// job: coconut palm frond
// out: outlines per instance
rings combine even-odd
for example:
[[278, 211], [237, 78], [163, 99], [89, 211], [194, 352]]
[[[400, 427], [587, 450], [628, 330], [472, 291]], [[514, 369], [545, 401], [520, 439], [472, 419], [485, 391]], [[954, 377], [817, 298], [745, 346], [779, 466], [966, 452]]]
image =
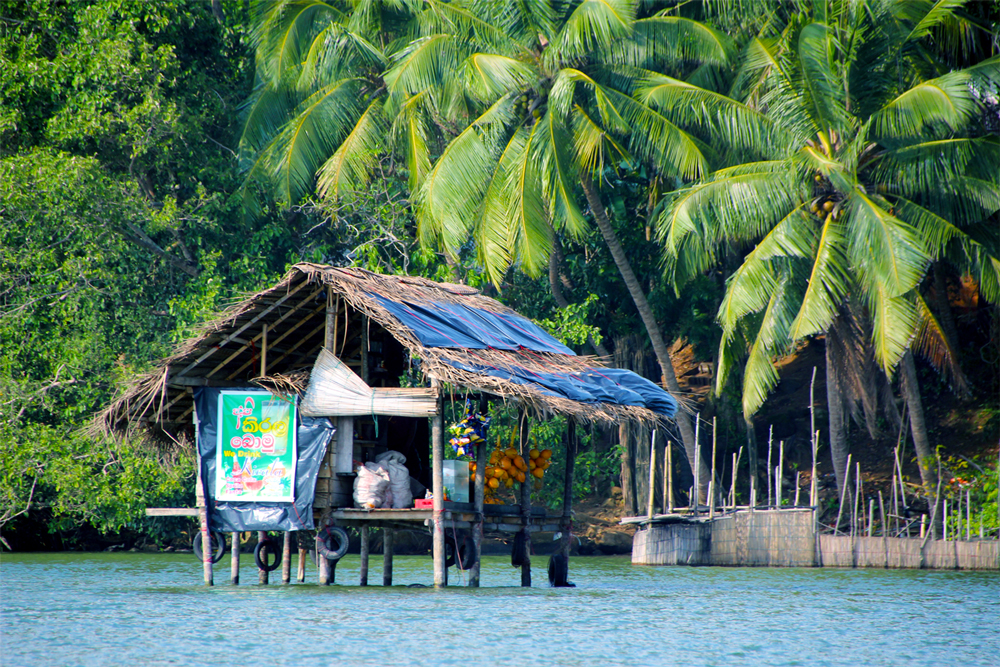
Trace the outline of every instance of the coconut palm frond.
[[774, 148], [780, 149], [786, 142], [786, 138], [772, 136], [778, 130], [765, 114], [725, 96], [663, 75], [654, 74], [642, 81], [635, 94], [636, 98], [644, 104], [663, 112], [669, 117], [681, 123], [709, 131], [712, 136], [738, 147], [751, 149], [761, 154], [769, 152]]
[[439, 33], [420, 38], [413, 41], [404, 49], [396, 55], [396, 63], [382, 75], [385, 84], [390, 93], [396, 96], [406, 96], [416, 94], [433, 87], [440, 86], [446, 76], [458, 68], [458, 51], [456, 39], [453, 35]]
[[789, 257], [808, 258], [816, 242], [816, 234], [803, 207], [797, 207], [768, 233], [758, 245], [746, 255], [742, 264], [727, 281], [726, 292], [718, 312], [717, 319], [726, 335], [730, 335], [738, 322], [748, 315], [765, 307], [769, 297], [777, 286], [778, 277], [773, 265], [774, 260]]
[[256, 153], [273, 140], [289, 117], [296, 104], [295, 98], [285, 86], [274, 87], [268, 83], [261, 83], [243, 106], [245, 116], [243, 131], [239, 141], [240, 152], [245, 156]]
[[597, 177], [602, 173], [606, 164], [616, 164], [619, 160], [631, 160], [629, 152], [591, 118], [583, 108], [579, 105], [575, 107], [572, 119], [573, 126], [574, 146], [577, 161], [585, 173], [591, 174]]
[[542, 56], [549, 60], [570, 60], [583, 57], [592, 52], [609, 49], [615, 41], [629, 37], [635, 20], [636, 4], [635, 0], [582, 0], [572, 11], [554, 38], [549, 50]]
[[852, 124], [850, 115], [846, 112], [843, 89], [831, 61], [833, 30], [827, 25], [820, 23], [811, 23], [803, 28], [799, 35], [798, 54], [801, 65], [803, 91], [813, 112], [812, 116], [817, 126], [818, 131], [827, 132], [831, 129], [841, 131]]
[[509, 96], [500, 99], [448, 144], [426, 178], [417, 198], [418, 235], [422, 243], [431, 246], [439, 242], [447, 252], [457, 256], [458, 251], [465, 242], [479, 214], [480, 202], [496, 168], [496, 162], [506, 144], [506, 127], [513, 119], [513, 102]]
[[933, 29], [939, 26], [944, 22], [954, 17], [955, 12], [967, 4], [968, 0], [940, 0], [928, 8], [922, 17], [918, 15], [927, 3], [920, 2], [900, 3], [910, 5], [905, 9], [901, 8], [900, 18], [911, 18], [916, 19], [916, 23], [903, 42], [915, 41], [927, 36]]
[[650, 69], [658, 69], [664, 65], [687, 61], [717, 66], [727, 65], [733, 60], [736, 50], [734, 42], [728, 35], [704, 23], [683, 17], [660, 14], [633, 22], [631, 39], [616, 40], [607, 51], [607, 60]]
[[941, 325], [922, 296], [916, 290], [913, 294], [919, 323], [912, 346], [914, 351], [922, 355], [949, 383], [958, 396], [967, 397], [972, 394], [967, 377], [960, 365], [956, 354]]
[[377, 162], [378, 155], [384, 150], [382, 141], [388, 126], [381, 112], [381, 100], [376, 100], [370, 104], [330, 158], [325, 162], [318, 172], [317, 191], [324, 198], [336, 199], [359, 190], [368, 183], [371, 174]]
[[931, 130], [935, 124], [942, 124], [954, 131], [962, 128], [972, 119], [975, 112], [975, 102], [968, 86], [970, 75], [964, 71], [957, 71], [919, 84], [898, 95], [873, 115], [876, 134], [881, 137], [918, 137]]
[[587, 223], [578, 205], [574, 190], [577, 177], [573, 161], [572, 138], [560, 115], [550, 110], [539, 121], [537, 142], [539, 159], [542, 171], [543, 192], [554, 227], [558, 230], [566, 230], [575, 239], [582, 238], [587, 228]]
[[278, 85], [288, 69], [302, 63], [313, 42], [314, 37], [332, 23], [342, 20], [345, 16], [337, 8], [320, 0], [295, 0], [290, 2], [258, 3], [254, 5], [257, 17], [250, 32], [250, 40], [256, 51], [258, 70], [274, 85]]
[[460, 67], [460, 73], [466, 90], [477, 100], [484, 103], [491, 104], [501, 96], [512, 91], [524, 91], [537, 79], [537, 72], [528, 64], [505, 56], [485, 53], [475, 53], [464, 60]]
[[836, 316], [839, 305], [848, 293], [851, 280], [849, 263], [845, 254], [846, 238], [846, 231], [843, 225], [835, 220], [833, 214], [828, 214], [823, 225], [817, 244], [808, 285], [801, 301], [801, 307], [791, 327], [790, 335], [793, 340], [799, 340], [807, 336], [825, 331]]
[[388, 64], [388, 60], [382, 52], [362, 36], [348, 30], [340, 23], [330, 23], [316, 34], [305, 53], [297, 86], [301, 90], [307, 91], [313, 86], [329, 81], [343, 78], [360, 69], [370, 68], [381, 70]]
[[921, 238], [916, 229], [893, 215], [884, 207], [859, 189], [855, 189], [850, 195], [847, 206], [850, 232], [849, 245], [849, 256], [853, 265], [872, 280], [883, 284], [890, 297], [900, 296], [914, 288], [923, 276], [930, 262], [930, 257], [925, 240]]
[[749, 418], [761, 407], [770, 393], [777, 384], [779, 378], [774, 362], [776, 358], [787, 353], [791, 342], [789, 332], [799, 301], [790, 276], [787, 272], [778, 283], [770, 298], [759, 328], [750, 347], [744, 371], [743, 394], [743, 406], [744, 416]]
[[269, 170], [285, 205], [293, 205], [311, 188], [316, 170], [335, 149], [353, 127], [360, 113], [359, 81], [352, 79], [346, 79], [325, 86], [302, 101], [293, 113], [293, 118], [285, 125], [267, 150], [270, 155]]

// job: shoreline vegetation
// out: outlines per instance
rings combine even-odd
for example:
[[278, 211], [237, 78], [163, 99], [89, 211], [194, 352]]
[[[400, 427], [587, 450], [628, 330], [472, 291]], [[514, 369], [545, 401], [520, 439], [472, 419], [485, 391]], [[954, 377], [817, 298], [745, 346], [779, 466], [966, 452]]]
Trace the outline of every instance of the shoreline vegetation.
[[[276, 283], [295, 262], [315, 262], [466, 284], [526, 315], [579, 354], [602, 356], [665, 387], [690, 409], [669, 431], [676, 505], [706, 501], [713, 469], [740, 504], [773, 488], [806, 494], [815, 480], [820, 523], [841, 533], [871, 516], [880, 498], [908, 522], [927, 516], [927, 531], [997, 535], [1000, 427], [1000, 4], [987, 2], [791, 1], [499, 3], [477, 16], [465, 0], [383, 3], [370, 15], [264, 0], [96, 0], [66, 4], [0, 1], [0, 546], [5, 551], [183, 548], [195, 530], [190, 519], [145, 517], [146, 507], [194, 507], [194, 453], [189, 444], [152, 448], [136, 439], [94, 438], [86, 426], [129, 382], [240, 297]], [[662, 469], [650, 479], [650, 432], [625, 426], [586, 430], [575, 463], [576, 530], [586, 553], [629, 553], [633, 530], [617, 521], [665, 504]], [[561, 479], [562, 420], [538, 429], [540, 444], [554, 450], [552, 479]], [[537, 502], [556, 510], [562, 499], [554, 484], [539, 491]]]

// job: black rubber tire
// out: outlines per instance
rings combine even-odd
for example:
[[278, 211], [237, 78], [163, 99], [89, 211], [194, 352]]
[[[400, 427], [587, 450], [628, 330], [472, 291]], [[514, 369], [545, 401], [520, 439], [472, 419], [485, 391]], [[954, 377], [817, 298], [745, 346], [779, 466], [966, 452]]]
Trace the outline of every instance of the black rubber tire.
[[568, 580], [568, 560], [564, 554], [558, 553], [552, 555], [549, 560], [548, 567], [548, 577], [550, 586], [555, 587], [566, 587], [569, 585]]
[[461, 570], [469, 570], [473, 568], [476, 562], [475, 551], [475, 547], [472, 535], [466, 532], [460, 540], [458, 555], [458, 565]]
[[[260, 570], [271, 572], [275, 570], [281, 565], [282, 557], [282, 547], [276, 540], [269, 538], [265, 538], [257, 543], [254, 549], [254, 559], [257, 566]], [[264, 562], [261, 553], [265, 546], [267, 547], [267, 558], [269, 561], [273, 555], [274, 563]]]
[[456, 565], [456, 559], [455, 550], [454, 546], [452, 542], [446, 540], [445, 547], [445, 567], [449, 568]]
[[[346, 531], [342, 528], [338, 526], [327, 526], [325, 529], [317, 534], [316, 543], [316, 550], [318, 555], [325, 557], [329, 560], [333, 561], [337, 561], [343, 557], [347, 553], [349, 546], [349, 537]], [[337, 546], [335, 550], [332, 545], [333, 540], [337, 540]]]
[[[218, 531], [212, 531], [210, 537], [211, 546], [215, 549], [212, 558], [212, 562], [217, 563], [221, 561], [224, 556], [226, 549], [225, 535]], [[199, 561], [203, 561], [202, 537], [203, 533], [199, 530], [194, 537], [192, 547], [195, 556]]]

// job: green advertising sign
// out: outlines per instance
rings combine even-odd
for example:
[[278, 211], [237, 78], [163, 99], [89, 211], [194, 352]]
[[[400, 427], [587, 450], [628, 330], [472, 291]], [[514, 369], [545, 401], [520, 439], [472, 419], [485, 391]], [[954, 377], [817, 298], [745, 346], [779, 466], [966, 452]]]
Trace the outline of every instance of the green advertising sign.
[[275, 397], [267, 391], [221, 391], [218, 403], [218, 436], [215, 499], [257, 502], [293, 502], [296, 459], [296, 404], [292, 401]]

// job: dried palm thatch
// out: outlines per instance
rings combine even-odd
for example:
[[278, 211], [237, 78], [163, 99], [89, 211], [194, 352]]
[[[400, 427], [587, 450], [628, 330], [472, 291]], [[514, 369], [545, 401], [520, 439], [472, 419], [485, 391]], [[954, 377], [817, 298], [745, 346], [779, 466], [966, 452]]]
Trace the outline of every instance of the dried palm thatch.
[[[553, 396], [538, 385], [517, 383], [474, 370], [480, 368], [525, 370], [531, 373], [581, 373], [607, 366], [598, 358], [521, 350], [471, 349], [424, 347], [416, 335], [381, 305], [377, 297], [412, 304], [456, 304], [496, 314], [516, 315], [515, 311], [469, 287], [413, 277], [380, 275], [363, 270], [304, 263], [295, 265], [280, 282], [235, 304], [214, 320], [208, 322], [152, 370], [127, 384], [114, 401], [96, 416], [89, 429], [96, 433], [122, 433], [131, 426], [144, 427], [151, 436], [173, 440], [174, 434], [191, 427], [195, 386], [239, 387], [255, 384], [274, 392], [302, 395], [307, 391], [309, 373], [324, 346], [349, 367], [371, 367], [369, 356], [379, 353], [383, 360], [408, 357], [412, 364], [418, 362], [424, 376], [476, 391], [520, 401], [540, 414], [563, 414], [583, 420], [616, 422], [625, 419], [650, 423], [662, 420], [662, 415], [642, 407], [602, 403], [586, 403]], [[378, 381], [387, 387], [399, 384], [387, 367]]]

